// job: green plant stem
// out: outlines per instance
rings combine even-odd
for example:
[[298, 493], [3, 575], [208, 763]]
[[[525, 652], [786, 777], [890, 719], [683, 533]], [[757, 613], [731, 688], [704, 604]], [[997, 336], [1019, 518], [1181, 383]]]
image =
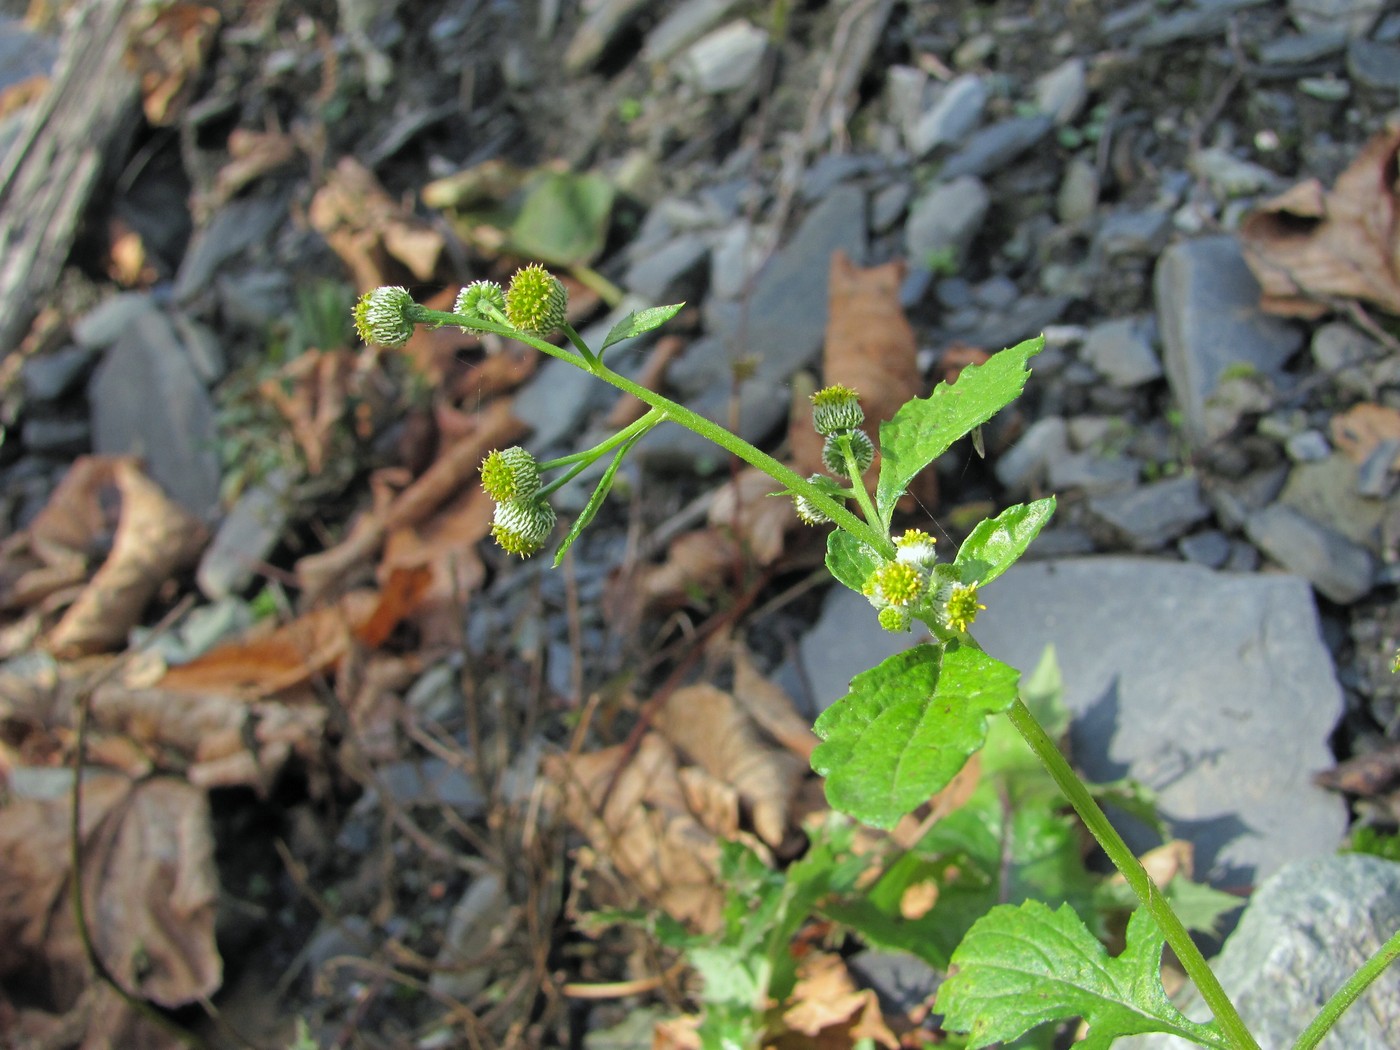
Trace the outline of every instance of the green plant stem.
[[1294, 1050], [1312, 1050], [1332, 1027], [1343, 1012], [1353, 1004], [1386, 968], [1400, 956], [1400, 931], [1397, 931], [1366, 963], [1353, 974], [1324, 1005], [1314, 1019], [1299, 1037], [1294, 1045]]
[[853, 493], [867, 521], [874, 527], [881, 521], [870, 498], [851, 447], [850, 440], [847, 438], [842, 440], [842, 450], [847, 474], [852, 484]]
[[1023, 701], [1019, 697], [1008, 712], [1013, 724], [1046, 768], [1076, 812], [1152, 917], [1212, 1012], [1225, 1037], [1236, 1050], [1261, 1050], [1244, 1024], [1235, 1008], [1186, 929], [1136, 857], [1114, 828], [1102, 810]]
[[[616, 447], [644, 433], [664, 420], [664, 414], [658, 410], [652, 409], [635, 421], [592, 448], [539, 463], [538, 468], [541, 472], [571, 464], [579, 464], [586, 467]], [[550, 491], [560, 486], [551, 484]]]
[[788, 467], [727, 430], [689, 409], [614, 372], [595, 358], [591, 365], [575, 353], [511, 328], [475, 318], [414, 306], [405, 311], [410, 320], [433, 325], [466, 325], [475, 330], [490, 332], [520, 341], [542, 352], [588, 370], [598, 378], [629, 394], [661, 413], [669, 420], [687, 428], [765, 473], [792, 492], [801, 495], [824, 512], [838, 526], [886, 557], [893, 557], [894, 547], [888, 536], [860, 518]]

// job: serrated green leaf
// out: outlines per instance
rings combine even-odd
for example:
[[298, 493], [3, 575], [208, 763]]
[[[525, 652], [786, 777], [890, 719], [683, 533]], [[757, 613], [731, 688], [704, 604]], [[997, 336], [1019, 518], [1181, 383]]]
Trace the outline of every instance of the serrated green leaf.
[[631, 312], [612, 326], [596, 353], [600, 354], [616, 343], [632, 338], [657, 328], [673, 317], [684, 307], [684, 303], [654, 307]]
[[837, 580], [859, 594], [871, 573], [882, 564], [883, 560], [879, 553], [847, 532], [838, 529], [829, 533], [826, 560], [827, 568]]
[[611, 461], [596, 486], [587, 503], [571, 527], [555, 554], [553, 564], [556, 569], [560, 566], [567, 551], [585, 528], [591, 523], [611, 489], [616, 474], [626, 454], [646, 432], [638, 434], [617, 449]]
[[1229, 1045], [1216, 1025], [1191, 1022], [1168, 999], [1161, 984], [1160, 963], [1164, 939], [1146, 911], [1133, 912], [1127, 929], [1125, 950], [1112, 958], [1067, 904], [1054, 911], [1038, 901], [1026, 901], [1018, 907], [999, 906], [976, 922], [952, 958], [953, 973], [939, 990], [936, 1008], [944, 1014], [944, 1027], [970, 1033], [969, 1047], [976, 1048], [1016, 1037], [1036, 1026], [1051, 1021], [1081, 1018], [1089, 1025], [1088, 1038], [1076, 1045], [1088, 1050], [1104, 1050], [1119, 1036], [1157, 1032], [1171, 1033], [1206, 1046], [1228, 1050]]
[[902, 406], [889, 421], [880, 424], [881, 465], [876, 497], [877, 510], [887, 529], [896, 503], [915, 475], [964, 435], [989, 419], [1020, 394], [1029, 375], [1025, 362], [1044, 347], [1043, 335], [997, 353], [981, 365], [964, 368], [954, 385], [940, 383], [928, 398], [911, 400]]
[[1053, 496], [1031, 503], [1009, 507], [994, 518], [983, 520], [962, 543], [955, 560], [962, 581], [982, 586], [995, 579], [1017, 561], [1054, 512], [1056, 503]]
[[[1162, 889], [1162, 894], [1189, 931], [1219, 937], [1224, 917], [1246, 905], [1244, 899], [1187, 878], [1179, 873]], [[1097, 889], [1095, 895], [1096, 905], [1103, 910], [1115, 910], [1126, 913], [1135, 909], [1139, 903], [1134, 891], [1122, 880], [1106, 880]]]
[[951, 642], [947, 647], [926, 643], [890, 657], [852, 680], [849, 693], [821, 715], [813, 729], [823, 742], [812, 752], [812, 768], [826, 777], [826, 796], [833, 807], [873, 826], [887, 828], [947, 784], [985, 740], [987, 716], [1007, 709], [1016, 699], [1018, 672], [974, 648]]

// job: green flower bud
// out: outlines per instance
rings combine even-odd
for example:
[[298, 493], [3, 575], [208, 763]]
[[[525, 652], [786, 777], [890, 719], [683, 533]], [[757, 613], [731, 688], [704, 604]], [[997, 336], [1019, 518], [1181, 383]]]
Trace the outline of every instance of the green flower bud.
[[531, 453], [518, 445], [503, 450], [490, 452], [483, 461], [480, 470], [483, 488], [492, 499], [498, 503], [532, 497], [538, 491], [540, 482], [537, 462]]
[[880, 626], [885, 630], [891, 632], [901, 632], [908, 631], [911, 625], [912, 617], [909, 611], [905, 608], [893, 606], [887, 606], [879, 611], [877, 618]]
[[359, 299], [353, 311], [354, 322], [358, 334], [365, 343], [392, 349], [403, 346], [413, 334], [415, 323], [407, 317], [407, 310], [415, 305], [413, 298], [405, 288], [396, 286], [383, 286], [366, 293]]
[[857, 476], [863, 473], [873, 462], [875, 451], [873, 442], [864, 431], [858, 429], [835, 431], [826, 436], [823, 447], [822, 458], [824, 467], [833, 474], [843, 476], [847, 474], [845, 457], [842, 447], [842, 439], [848, 440], [857, 466]]
[[492, 536], [506, 552], [524, 557], [537, 553], [549, 538], [557, 519], [554, 510], [544, 498], [534, 497], [508, 500], [497, 505], [491, 529]]
[[[479, 280], [462, 288], [455, 301], [453, 312], [470, 316], [479, 316], [485, 319], [498, 322], [505, 315], [506, 303], [505, 294], [500, 285], [493, 281]], [[463, 326], [461, 331], [470, 332], [470, 328]]]
[[522, 332], [540, 337], [548, 336], [566, 323], [567, 292], [561, 282], [537, 263], [517, 270], [506, 293], [505, 315], [510, 324]]
[[853, 429], [861, 425], [865, 417], [856, 391], [841, 385], [831, 385], [811, 395], [814, 426], [818, 433], [825, 436], [837, 431]]

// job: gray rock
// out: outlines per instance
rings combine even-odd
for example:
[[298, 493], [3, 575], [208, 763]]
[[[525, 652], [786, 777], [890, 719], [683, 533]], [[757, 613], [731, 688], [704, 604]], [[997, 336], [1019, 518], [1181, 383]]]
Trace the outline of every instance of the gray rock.
[[940, 169], [939, 176], [947, 181], [965, 176], [980, 176], [992, 174], [1045, 139], [1053, 129], [1054, 123], [1050, 116], [1039, 115], [1010, 118], [975, 133], [965, 143]]
[[623, 278], [623, 286], [638, 297], [657, 304], [691, 300], [699, 293], [709, 249], [705, 238], [697, 233], [683, 233], [672, 238], [652, 251], [634, 257]]
[[55, 351], [25, 358], [22, 370], [22, 381], [26, 399], [35, 402], [53, 402], [62, 398], [76, 387], [93, 360], [94, 354], [90, 348], [81, 346], [68, 346]]
[[1153, 551], [1184, 534], [1194, 526], [1210, 517], [1212, 511], [1202, 497], [1198, 480], [1194, 474], [1183, 475], [1128, 490], [1095, 496], [1088, 501], [1088, 509], [1093, 516], [1110, 527], [1135, 550], [1146, 552]]
[[1218, 530], [1209, 529], [1185, 536], [1178, 543], [1178, 549], [1185, 560], [1212, 569], [1218, 569], [1225, 565], [1232, 551], [1232, 543], [1226, 535]]
[[1215, 197], [1221, 201], [1274, 190], [1280, 181], [1275, 173], [1261, 165], [1236, 157], [1226, 149], [1215, 147], [1200, 150], [1191, 157], [1188, 165], [1192, 172], [1206, 181]]
[[1318, 462], [1328, 459], [1333, 451], [1326, 436], [1318, 429], [1308, 428], [1288, 437], [1285, 442], [1285, 449], [1290, 459], [1296, 462]]
[[676, 64], [676, 73], [702, 94], [723, 94], [735, 91], [754, 82], [759, 65], [768, 46], [768, 33], [744, 19], [737, 19], [708, 33], [685, 51]]
[[105, 348], [116, 342], [135, 322], [138, 317], [158, 310], [150, 295], [143, 293], [127, 292], [117, 294], [105, 300], [82, 317], [73, 325], [73, 335], [79, 346], [96, 349]]
[[1088, 450], [1053, 460], [1048, 464], [1047, 481], [1048, 487], [1055, 492], [1063, 492], [1076, 489], [1088, 493], [1109, 491], [1135, 485], [1141, 470], [1141, 464], [1137, 459], [1127, 456], [1101, 456]]
[[429, 984], [438, 993], [459, 1000], [469, 999], [484, 989], [495, 973], [490, 963], [493, 932], [499, 927], [503, 914], [511, 904], [503, 882], [494, 872], [488, 872], [475, 878], [453, 909], [447, 924], [443, 944], [435, 959], [436, 965]]
[[591, 67], [603, 54], [611, 43], [634, 22], [644, 9], [651, 6], [652, 0], [601, 0], [588, 6], [586, 17], [576, 30], [564, 54], [565, 69], [571, 74], [577, 74]]
[[1208, 6], [1189, 6], [1154, 20], [1148, 25], [1134, 34], [1133, 43], [1142, 48], [1161, 47], [1183, 41], [1213, 36], [1223, 31], [1228, 23], [1234, 4], [1215, 4]]
[[[514, 415], [531, 428], [532, 447], [544, 449], [569, 440], [578, 432], [589, 413], [603, 404], [608, 396], [608, 387], [600, 383], [584, 370], [552, 357], [540, 366], [529, 382], [516, 396]], [[582, 334], [589, 346], [597, 346], [606, 334], [606, 329], [594, 339], [591, 332]]]
[[235, 199], [218, 210], [208, 224], [195, 234], [181, 264], [174, 283], [173, 293], [176, 303], [186, 303], [205, 290], [211, 283], [217, 271], [224, 263], [267, 238], [278, 225], [286, 222], [287, 206], [285, 199], [279, 196], [253, 196]]
[[1387, 92], [1400, 91], [1400, 46], [1379, 43], [1361, 38], [1350, 40], [1347, 50], [1346, 63], [1347, 72], [1355, 82], [1376, 91]]
[[380, 804], [378, 791], [386, 792], [400, 807], [431, 807], [446, 806], [467, 817], [477, 817], [484, 813], [487, 802], [475, 780], [458, 767], [438, 758], [427, 758], [419, 761], [403, 760], [382, 765], [376, 769], [377, 782], [352, 807], [352, 816], [376, 812]]
[[1032, 423], [1013, 447], [996, 460], [995, 471], [998, 480], [1012, 493], [1025, 492], [1045, 477], [1048, 465], [1069, 455], [1067, 423], [1061, 416], [1045, 416]]
[[[1212, 968], [1253, 1035], [1263, 1047], [1290, 1046], [1334, 992], [1393, 935], [1400, 923], [1400, 865], [1376, 856], [1353, 854], [1292, 861], [1259, 886]], [[1400, 1031], [1400, 983], [1389, 973], [1376, 982], [1342, 1016], [1319, 1045], [1330, 1050], [1388, 1050], [1395, 1046], [1395, 1033]], [[1196, 1045], [1170, 1036], [1157, 1034], [1120, 1040], [1119, 1045], [1136, 1050], [1175, 1050]], [[1189, 1016], [1206, 1019], [1208, 1014], [1193, 989], [1182, 1008]]]
[[248, 586], [283, 534], [289, 515], [288, 501], [294, 479], [288, 471], [278, 468], [243, 492], [220, 524], [213, 539], [201, 558], [196, 575], [196, 581], [202, 593], [213, 601], [224, 598], [241, 591]]
[[1007, 310], [1020, 298], [1020, 291], [1015, 282], [1004, 275], [997, 275], [981, 282], [973, 288], [973, 296], [978, 305], [988, 310]]
[[1162, 374], [1162, 367], [1138, 319], [1124, 318], [1103, 322], [1092, 327], [1087, 334], [1081, 350], [1081, 357], [1114, 385], [1123, 388], [1130, 388], [1159, 378]]
[[1183, 413], [1186, 434], [1193, 443], [1204, 443], [1223, 435], [1226, 430], [1211, 430], [1206, 401], [1216, 392], [1223, 374], [1233, 365], [1246, 364], [1271, 377], [1281, 376], [1284, 364], [1301, 343], [1301, 334], [1292, 326], [1258, 310], [1259, 289], [1233, 237], [1221, 236], [1178, 243], [1167, 249], [1158, 263], [1154, 280], [1157, 314], [1162, 336], [1165, 371], [1174, 396]]
[[1097, 171], [1093, 163], [1083, 157], [1076, 156], [1067, 164], [1056, 198], [1056, 212], [1061, 222], [1067, 225], [1077, 225], [1092, 217], [1097, 207], [1100, 187]]
[[911, 953], [864, 949], [849, 958], [846, 965], [863, 986], [874, 989], [885, 1014], [902, 1016], [910, 1014], [932, 1000], [941, 983], [943, 975], [921, 959]]
[[777, 232], [771, 225], [754, 226], [746, 220], [740, 219], [732, 223], [718, 235], [711, 253], [709, 292], [711, 296], [725, 300], [735, 299], [750, 286], [756, 274], [772, 252]]
[[1258, 503], [1253, 509], [1260, 509], [1275, 498], [1310, 519], [1323, 524], [1374, 553], [1379, 553], [1381, 530], [1388, 508], [1383, 501], [1362, 496], [1359, 468], [1345, 454], [1334, 452], [1323, 460], [1299, 462], [1288, 471], [1286, 481], [1276, 496]]
[[1386, 0], [1288, 0], [1287, 8], [1291, 17], [1300, 30], [1311, 33], [1321, 33], [1341, 29], [1350, 37], [1362, 37], [1367, 34], [1386, 5]]
[[1372, 588], [1375, 578], [1375, 563], [1370, 553], [1338, 532], [1314, 521], [1289, 506], [1274, 504], [1250, 515], [1245, 523], [1246, 534], [1260, 551], [1294, 573], [1308, 579], [1321, 594], [1338, 604], [1348, 604], [1365, 596]]
[[56, 456], [73, 456], [87, 451], [91, 445], [91, 425], [86, 418], [31, 416], [23, 421], [20, 430], [21, 443], [28, 452]]
[[982, 78], [973, 74], [964, 74], [947, 83], [935, 96], [932, 104], [918, 119], [906, 136], [906, 144], [913, 157], [922, 158], [940, 146], [958, 144], [979, 125], [989, 96], [988, 88]]
[[1103, 219], [1095, 236], [1093, 253], [1109, 260], [1123, 256], [1156, 256], [1165, 244], [1170, 230], [1171, 216], [1160, 208], [1136, 209], [1119, 208], [1111, 212]]
[[169, 319], [151, 308], [136, 315], [123, 334], [106, 353], [88, 385], [94, 451], [103, 454], [133, 454], [144, 458], [150, 476], [174, 499], [200, 518], [211, 519], [217, 508], [221, 480], [214, 407]]
[[961, 267], [968, 248], [980, 228], [990, 204], [990, 195], [981, 181], [969, 175], [933, 187], [917, 199], [911, 209], [905, 232], [905, 243], [907, 256], [917, 264], [927, 260], [930, 255], [953, 254], [952, 263]]
[[1054, 69], [1038, 78], [1035, 84], [1035, 102], [1040, 111], [1050, 116], [1056, 126], [1062, 127], [1072, 123], [1083, 109], [1088, 97], [1086, 66], [1082, 58], [1075, 56], [1065, 61]]
[[1347, 35], [1345, 28], [1329, 28], [1318, 32], [1283, 36], [1262, 43], [1258, 50], [1260, 61], [1267, 65], [1305, 65], [1339, 54], [1346, 47]]
[[226, 320], [255, 331], [261, 331], [277, 320], [285, 318], [294, 310], [292, 277], [285, 271], [265, 269], [254, 269], [246, 272], [220, 274], [215, 280], [222, 316]]
[[1321, 325], [1314, 331], [1310, 346], [1311, 357], [1318, 369], [1327, 373], [1335, 373], [1345, 368], [1360, 365], [1381, 355], [1383, 351], [1379, 344], [1347, 323], [1335, 321]]
[[1400, 440], [1392, 438], [1380, 441], [1359, 466], [1357, 474], [1357, 491], [1361, 496], [1376, 499], [1383, 499], [1393, 491], [1395, 483], [1395, 465], [1400, 456]]
[[664, 62], [713, 28], [738, 5], [738, 0], [684, 0], [666, 15], [648, 34], [642, 49], [642, 57], [649, 62]]
[[870, 208], [870, 223], [872, 231], [876, 233], [884, 233], [892, 229], [905, 214], [913, 195], [912, 187], [906, 182], [901, 181], [885, 187], [873, 195]]
[[977, 323], [964, 330], [964, 340], [974, 345], [1002, 348], [1012, 346], [1025, 339], [1039, 334], [1058, 320], [1070, 301], [1062, 296], [1046, 296], [1029, 294], [1020, 296], [1009, 310], [1001, 311], [980, 311]]
[[[1296, 577], [1224, 574], [1181, 563], [1130, 557], [1097, 557], [1020, 563], [982, 591], [987, 607], [972, 628], [980, 644], [996, 658], [1027, 672], [1039, 662], [1046, 644], [1054, 644], [1065, 685], [1064, 702], [1074, 716], [1070, 748], [1087, 777], [1101, 783], [1129, 776], [1155, 789], [1174, 832], [1195, 842], [1198, 875], [1219, 886], [1252, 885], [1291, 860], [1333, 852], [1347, 826], [1343, 800], [1313, 785], [1312, 772], [1334, 764], [1327, 740], [1342, 710], [1342, 699], [1307, 584]], [[881, 631], [865, 598], [839, 587], [828, 597], [817, 625], [801, 640], [800, 658], [821, 709], [840, 698], [852, 676], [920, 639]], [[1158, 844], [1152, 833], [1125, 819], [1118, 826], [1138, 852]]]
[[444, 661], [429, 668], [410, 686], [404, 696], [404, 701], [416, 716], [427, 722], [445, 723], [462, 715], [464, 707], [464, 700], [461, 687], [461, 668], [450, 661]]

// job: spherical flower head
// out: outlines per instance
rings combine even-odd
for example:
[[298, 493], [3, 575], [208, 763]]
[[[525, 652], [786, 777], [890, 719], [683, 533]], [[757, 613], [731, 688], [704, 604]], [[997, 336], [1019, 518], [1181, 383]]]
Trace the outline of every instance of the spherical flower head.
[[513, 499], [499, 503], [496, 508], [491, 529], [492, 536], [506, 552], [524, 557], [537, 553], [549, 538], [557, 519], [554, 510], [543, 497], [534, 496], [529, 498]]
[[931, 568], [936, 561], [935, 538], [923, 530], [908, 528], [902, 536], [895, 539], [896, 553], [896, 560], [923, 569]]
[[847, 474], [845, 457], [842, 447], [842, 438], [848, 439], [857, 470], [857, 475], [863, 474], [873, 461], [875, 452], [874, 444], [868, 435], [861, 429], [833, 431], [826, 436], [823, 447], [822, 458], [824, 467], [833, 474], [843, 476]]
[[518, 330], [539, 337], [550, 335], [566, 323], [567, 292], [561, 282], [538, 264], [532, 264], [515, 272], [505, 296], [505, 312], [508, 322]]
[[865, 417], [859, 402], [859, 395], [855, 390], [835, 383], [811, 395], [814, 426], [818, 433], [825, 436], [837, 431], [853, 429], [861, 425]]
[[879, 611], [877, 618], [879, 624], [884, 630], [894, 633], [909, 631], [912, 621], [912, 616], [908, 609], [895, 606], [887, 606]]
[[538, 491], [540, 482], [537, 462], [531, 453], [519, 446], [513, 446], [504, 450], [490, 452], [483, 461], [480, 470], [483, 488], [492, 499], [499, 503], [511, 500], [532, 497]]
[[805, 525], [812, 526], [830, 523], [832, 519], [822, 510], [802, 495], [795, 495], [794, 500], [795, 510], [800, 521]]
[[980, 611], [987, 607], [977, 602], [977, 586], [974, 584], [960, 585], [951, 586], [944, 603], [945, 616], [949, 625], [958, 632], [966, 632]]
[[[453, 312], [470, 316], [475, 316], [494, 321], [505, 315], [506, 303], [504, 291], [498, 283], [486, 280], [479, 280], [462, 288], [455, 301]], [[461, 330], [469, 333], [470, 329], [464, 326]]]
[[861, 589], [877, 608], [893, 607], [907, 609], [916, 603], [925, 590], [926, 582], [923, 573], [913, 566], [896, 561], [887, 561], [871, 573]]
[[407, 310], [415, 305], [412, 296], [404, 287], [384, 286], [372, 290], [361, 296], [353, 310], [354, 323], [358, 334], [365, 343], [392, 349], [403, 346], [414, 333], [415, 323], [407, 317]]

